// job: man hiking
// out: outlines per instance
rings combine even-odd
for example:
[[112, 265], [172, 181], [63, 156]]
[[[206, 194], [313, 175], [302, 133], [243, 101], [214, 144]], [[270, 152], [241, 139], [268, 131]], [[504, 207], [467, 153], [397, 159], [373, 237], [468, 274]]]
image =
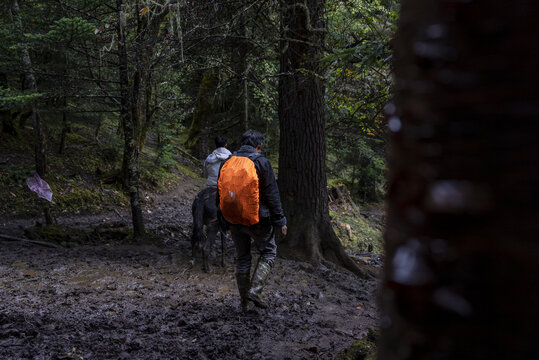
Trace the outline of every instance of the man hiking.
[[227, 138], [221, 135], [217, 135], [214, 140], [216, 148], [212, 153], [208, 155], [204, 162], [204, 174], [207, 178], [206, 185], [208, 187], [217, 187], [217, 180], [220, 167], [223, 162], [232, 154], [227, 148]]
[[[261, 154], [264, 143], [263, 135], [258, 131], [248, 130], [243, 134], [240, 149], [233, 154], [221, 167], [218, 180], [218, 193], [220, 212], [228, 224], [235, 244], [237, 254], [236, 273], [236, 279], [240, 297], [242, 311], [246, 311], [249, 300], [256, 306], [262, 308], [268, 308], [260, 296], [274, 262], [277, 250], [274, 227], [278, 230], [280, 236], [284, 237], [287, 232], [286, 220], [282, 208], [276, 179], [269, 160]], [[251, 238], [260, 254], [253, 276], [250, 279], [251, 259]]]

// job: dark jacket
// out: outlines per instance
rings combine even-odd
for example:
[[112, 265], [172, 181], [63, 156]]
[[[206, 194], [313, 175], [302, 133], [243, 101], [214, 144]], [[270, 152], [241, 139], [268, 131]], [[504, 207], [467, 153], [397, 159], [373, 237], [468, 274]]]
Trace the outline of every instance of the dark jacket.
[[[251, 158], [253, 160], [259, 181], [259, 191], [260, 197], [259, 202], [259, 217], [261, 221], [264, 218], [270, 218], [273, 225], [281, 227], [287, 224], [286, 218], [281, 204], [279, 190], [272, 167], [268, 159], [262, 155], [257, 153], [254, 147], [248, 145], [244, 145], [231, 156], [243, 156]], [[219, 201], [219, 196], [217, 196], [217, 201]], [[225, 164], [226, 160], [221, 166]]]

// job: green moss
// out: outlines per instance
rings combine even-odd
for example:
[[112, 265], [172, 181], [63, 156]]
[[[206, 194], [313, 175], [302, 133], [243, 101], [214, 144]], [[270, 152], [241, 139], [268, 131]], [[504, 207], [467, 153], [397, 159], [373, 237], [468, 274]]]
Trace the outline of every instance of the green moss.
[[[51, 208], [53, 216], [59, 212], [70, 210], [78, 210], [87, 212], [98, 211], [105, 205], [112, 204], [117, 204], [123, 201], [122, 197], [119, 192], [113, 196], [104, 196], [102, 189], [88, 188], [81, 179], [69, 179], [59, 176], [47, 176], [46, 180], [49, 184], [53, 193], [53, 202]], [[25, 169], [18, 173], [10, 172], [0, 175], [0, 181], [3, 185], [0, 189], [0, 197], [6, 200], [0, 203], [0, 212], [14, 216], [31, 215], [39, 214], [41, 211], [41, 201], [34, 192], [29, 191], [25, 182], [26, 177], [32, 172]]]
[[141, 185], [146, 188], [150, 188], [161, 191], [166, 191], [171, 189], [178, 184], [182, 177], [174, 170], [176, 169], [169, 170], [161, 166], [156, 163], [145, 160], [141, 160], [140, 173], [140, 177]]
[[31, 239], [55, 243], [63, 247], [74, 247], [86, 241], [88, 237], [86, 233], [82, 229], [68, 228], [57, 225], [49, 225], [45, 226], [37, 226], [25, 230], [25, 235]]
[[191, 178], [196, 179], [203, 179], [203, 177], [199, 174], [194, 171], [190, 168], [181, 164], [178, 163], [176, 166], [177, 170], [182, 174]]
[[29, 138], [23, 135], [16, 136], [8, 136], [4, 135], [2, 139], [3, 144], [3, 147], [10, 149], [10, 151], [27, 152], [28, 152], [32, 151], [32, 147], [30, 143], [28, 141]]
[[[80, 176], [69, 178], [60, 175], [52, 176], [52, 175], [47, 178], [53, 194], [53, 203], [51, 207], [53, 215], [64, 212], [74, 211], [84, 213], [96, 213], [103, 210], [103, 208], [113, 206], [123, 206], [129, 203], [127, 195], [111, 186], [102, 188], [98, 186], [90, 184]], [[20, 213], [22, 209], [17, 209], [17, 213]]]
[[94, 242], [99, 243], [129, 243], [133, 242], [133, 233], [132, 229], [126, 227], [106, 228], [98, 228], [100, 227], [94, 229], [94, 230], [89, 236]]
[[66, 133], [66, 143], [69, 144], [83, 144], [88, 142], [90, 141], [86, 138], [82, 136], [75, 133]]
[[33, 164], [19, 164], [17, 165], [6, 166], [2, 168], [2, 172], [0, 174], [0, 181], [4, 186], [14, 184], [19, 184], [24, 183], [24, 181], [29, 175], [33, 173], [34, 169]]
[[30, 191], [27, 186], [25, 181], [27, 177], [34, 173], [34, 164], [17, 164], [19, 165], [4, 166], [0, 167], [0, 197], [3, 201], [0, 201], [0, 212], [4, 214], [9, 214], [13, 215], [21, 213], [31, 208], [34, 208], [37, 201], [35, 194]]
[[327, 180], [329, 188], [330, 187], [342, 186], [343, 182], [344, 184], [344, 179], [338, 178], [328, 178]]
[[87, 122], [74, 122], [70, 124], [70, 125], [73, 130], [76, 129], [84, 131], [91, 131], [91, 129], [88, 124]]
[[70, 238], [70, 229], [65, 228], [57, 225], [51, 225], [38, 227], [33, 228], [34, 234], [36, 234], [40, 239], [58, 243], [65, 242]]
[[369, 329], [367, 335], [362, 339], [354, 342], [347, 350], [340, 354], [336, 357], [340, 360], [375, 360], [377, 357], [377, 342], [379, 335], [379, 330]]
[[371, 252], [383, 254], [383, 225], [370, 218], [366, 218], [362, 216], [352, 215], [350, 210], [342, 208], [334, 208], [330, 213], [334, 230], [344, 246], [352, 250], [360, 252]]
[[[123, 141], [117, 133], [117, 119], [108, 120], [104, 119], [99, 135], [99, 144], [89, 140], [93, 138], [98, 118], [79, 118], [70, 116], [71, 133], [67, 133], [67, 144], [78, 144], [66, 147], [65, 152], [60, 155], [56, 153], [62, 127], [58, 118], [47, 118], [49, 131], [46, 139], [48, 171], [44, 178], [49, 184], [53, 192], [53, 202], [50, 207], [54, 218], [63, 213], [83, 214], [100, 212], [112, 206], [127, 206], [129, 202], [127, 190], [121, 191], [118, 184], [110, 185], [102, 184], [103, 180], [110, 180], [110, 174], [116, 174], [122, 163]], [[9, 163], [0, 165], [0, 213], [7, 216], [41, 217], [43, 200], [39, 199], [36, 194], [29, 191], [24, 180], [35, 172], [33, 148], [33, 129], [28, 125], [21, 128], [19, 138], [5, 134], [0, 141], [0, 154], [9, 154]], [[141, 187], [159, 192], [171, 190], [188, 177], [201, 179], [200, 175], [188, 167], [177, 164], [178, 154], [170, 147], [159, 150], [147, 147], [140, 159], [140, 171]], [[185, 139], [186, 133], [182, 139], [171, 137], [166, 139], [175, 145]]]
[[153, 149], [146, 147], [145, 147], [142, 152], [144, 154], [150, 157], [157, 157], [158, 153]]
[[376, 345], [369, 341], [365, 340], [360, 340], [353, 343], [351, 347], [348, 349], [342, 359], [351, 360], [361, 360], [366, 359], [364, 360], [370, 359], [376, 350]]
[[70, 209], [83, 208], [89, 205], [91, 205], [103, 203], [104, 198], [102, 193], [86, 188], [75, 188], [69, 192], [57, 195], [56, 200], [57, 207], [60, 209]]

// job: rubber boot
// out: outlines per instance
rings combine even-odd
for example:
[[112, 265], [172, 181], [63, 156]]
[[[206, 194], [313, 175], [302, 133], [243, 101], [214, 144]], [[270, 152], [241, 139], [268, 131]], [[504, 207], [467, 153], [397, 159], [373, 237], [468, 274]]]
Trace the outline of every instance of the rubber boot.
[[250, 284], [250, 274], [248, 273], [236, 273], [236, 279], [239, 293], [241, 301], [241, 308], [242, 312], [246, 312], [248, 303], [247, 296], [249, 290]]
[[263, 259], [260, 259], [257, 265], [256, 269], [254, 273], [251, 281], [251, 285], [247, 295], [247, 299], [253, 302], [255, 306], [259, 307], [264, 309], [268, 307], [267, 303], [262, 300], [260, 296], [262, 291], [272, 267], [272, 264]]

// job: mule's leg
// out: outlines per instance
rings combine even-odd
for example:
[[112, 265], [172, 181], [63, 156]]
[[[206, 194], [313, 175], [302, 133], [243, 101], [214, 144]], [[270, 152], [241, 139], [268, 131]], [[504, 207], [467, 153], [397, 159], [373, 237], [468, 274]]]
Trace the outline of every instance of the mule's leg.
[[208, 260], [209, 256], [209, 255], [206, 250], [207, 249], [203, 249], [202, 252], [202, 270], [207, 273], [211, 272], [211, 267]]
[[225, 235], [221, 229], [219, 232], [219, 234], [221, 241], [221, 267], [224, 267], [225, 246]]
[[211, 255], [212, 250], [214, 246], [214, 243], [218, 233], [218, 222], [215, 220], [213, 220], [208, 223], [207, 227], [206, 240], [203, 246], [202, 253], [203, 251], [203, 261], [204, 271], [209, 272], [210, 268], [209, 258]]

